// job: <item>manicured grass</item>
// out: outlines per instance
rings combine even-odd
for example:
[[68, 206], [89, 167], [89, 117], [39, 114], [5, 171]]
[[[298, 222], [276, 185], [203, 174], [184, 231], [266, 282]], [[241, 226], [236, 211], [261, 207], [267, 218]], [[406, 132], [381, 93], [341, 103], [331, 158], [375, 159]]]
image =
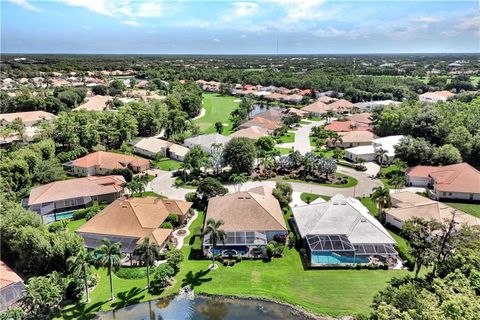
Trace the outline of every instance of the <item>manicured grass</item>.
[[322, 195], [311, 193], [309, 193], [305, 192], [301, 194], [300, 197], [303, 202], [307, 202], [308, 198], [309, 199], [311, 203], [312, 202], [316, 200], [316, 199], [320, 197], [321, 198], [327, 201], [328, 201], [332, 198], [330, 196]]
[[374, 201], [369, 197], [363, 197], [359, 199], [364, 206], [376, 217], [378, 216], [378, 208]]
[[158, 161], [154, 161], [153, 164], [154, 166], [159, 168], [160, 169], [165, 171], [169, 171], [178, 170], [181, 166], [181, 164], [182, 162], [172, 159], [168, 158], [165, 158]]
[[444, 202], [448, 205], [459, 210], [476, 217], [480, 218], [480, 204], [470, 203], [447, 202]]
[[[211, 260], [189, 260], [191, 240], [194, 229], [203, 225], [204, 213], [200, 212], [198, 218], [192, 224], [190, 228], [191, 233], [186, 238], [182, 249], [185, 259], [180, 264], [180, 271], [176, 276], [175, 284], [163, 292], [161, 296], [177, 293], [180, 287], [188, 284], [193, 287], [196, 293], [201, 293], [265, 298], [295, 304], [315, 313], [335, 316], [344, 315], [364, 314], [368, 312], [374, 294], [385, 287], [391, 278], [406, 275], [407, 271], [388, 270], [305, 270], [302, 264], [300, 256], [296, 249], [285, 249], [284, 257], [267, 262], [261, 260], [251, 261], [245, 260], [232, 267], [225, 267], [220, 264], [218, 270], [208, 270]], [[98, 269], [100, 280], [96, 288], [91, 291], [91, 301], [88, 305], [82, 304], [65, 307], [57, 318], [69, 319], [90, 318], [96, 311], [122, 307], [129, 304], [150, 300], [156, 298], [144, 290], [146, 279], [121, 279], [113, 274], [114, 289], [116, 300], [112, 302], [108, 301], [109, 295], [109, 284], [106, 269]]]
[[[398, 167], [394, 165], [391, 165], [387, 167], [381, 167], [380, 169], [380, 173], [384, 176], [393, 171], [397, 171], [400, 170], [399, 167]], [[395, 187], [389, 183], [389, 179], [385, 177], [380, 178], [380, 179], [384, 184], [384, 186], [390, 189], [394, 189]]]
[[223, 127], [223, 134], [226, 135], [230, 134], [232, 129], [232, 124], [230, 120], [230, 113], [238, 107], [239, 103], [233, 101], [239, 98], [235, 97], [229, 96], [222, 96], [218, 94], [214, 93], [203, 93], [203, 108], [205, 108], [205, 115], [193, 122], [200, 126], [200, 132], [204, 134], [209, 134], [215, 132], [215, 123], [218, 122], [224, 123], [229, 125]]
[[76, 220], [70, 220], [67, 225], [68, 230], [72, 232], [76, 231], [79, 228], [88, 221], [85, 220], [87, 219], [80, 219]]
[[287, 132], [286, 134], [280, 137], [275, 138], [276, 142], [280, 144], [281, 143], [293, 143], [295, 140], [295, 133], [291, 132]]
[[142, 193], [136, 193], [132, 194], [132, 197], [148, 197], [148, 196], [160, 198], [166, 198], [166, 197], [152, 191], [146, 191]]
[[281, 155], [286, 155], [291, 153], [292, 151], [292, 149], [290, 148], [275, 147], [275, 150], [279, 151]]
[[349, 188], [354, 186], [358, 183], [357, 179], [354, 178], [350, 176], [340, 173], [337, 172], [336, 175], [340, 177], [348, 177], [348, 183], [344, 184], [320, 183], [311, 181], [306, 181], [298, 179], [291, 179], [287, 177], [289, 176], [283, 176], [285, 177], [278, 176], [274, 178], [268, 180], [278, 181], [297, 182], [312, 184], [319, 185], [336, 188]]

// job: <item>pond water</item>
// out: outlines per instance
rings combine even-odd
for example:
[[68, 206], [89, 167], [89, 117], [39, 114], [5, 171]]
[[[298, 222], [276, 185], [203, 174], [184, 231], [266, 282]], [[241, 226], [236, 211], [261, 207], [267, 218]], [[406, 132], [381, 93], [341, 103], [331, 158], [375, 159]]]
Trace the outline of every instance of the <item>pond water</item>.
[[96, 319], [101, 320], [135, 320], [139, 319], [150, 320], [199, 320], [203, 319], [208, 320], [238, 320], [243, 319], [254, 320], [295, 319], [304, 320], [313, 318], [307, 316], [288, 306], [262, 300], [222, 297], [213, 297], [196, 295], [194, 299], [178, 296], [137, 304], [124, 308], [111, 311], [98, 313]]

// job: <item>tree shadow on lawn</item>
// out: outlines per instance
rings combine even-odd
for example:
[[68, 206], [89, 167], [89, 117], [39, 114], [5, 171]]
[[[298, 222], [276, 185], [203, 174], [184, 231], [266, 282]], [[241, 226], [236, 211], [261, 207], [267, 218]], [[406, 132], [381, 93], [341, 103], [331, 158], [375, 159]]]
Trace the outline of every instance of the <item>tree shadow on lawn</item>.
[[93, 319], [96, 315], [96, 313], [100, 310], [101, 306], [107, 303], [109, 301], [103, 301], [90, 305], [85, 304], [87, 303], [80, 303], [73, 306], [69, 308], [62, 310], [59, 315], [64, 319], [70, 320], [71, 319]]
[[114, 309], [119, 308], [125, 307], [129, 305], [139, 303], [145, 296], [139, 294], [144, 293], [145, 289], [141, 289], [137, 287], [133, 287], [128, 291], [124, 291], [117, 294], [117, 299], [120, 299], [111, 304]]
[[182, 279], [182, 283], [181, 286], [184, 287], [188, 285], [193, 289], [195, 287], [199, 286], [204, 283], [207, 282], [211, 281], [213, 279], [210, 277], [206, 278], [205, 276], [208, 275], [211, 270], [207, 269], [208, 270], [201, 270], [195, 273], [191, 271], [189, 271], [186, 275], [184, 279]]

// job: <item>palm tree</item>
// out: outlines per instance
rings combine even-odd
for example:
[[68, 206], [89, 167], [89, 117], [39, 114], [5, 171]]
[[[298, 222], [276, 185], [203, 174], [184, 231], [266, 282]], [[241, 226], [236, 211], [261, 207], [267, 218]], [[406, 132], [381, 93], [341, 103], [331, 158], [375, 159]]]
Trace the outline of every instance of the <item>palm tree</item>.
[[402, 173], [398, 174], [396, 174], [391, 177], [389, 181], [389, 183], [395, 187], [395, 190], [398, 190], [405, 186], [406, 182], [406, 180]]
[[335, 114], [336, 113], [332, 110], [328, 110], [325, 115], [326, 121], [328, 123], [329, 123]]
[[140, 188], [140, 184], [138, 180], [136, 179], [132, 179], [132, 181], [128, 182], [125, 183], [124, 186], [125, 187], [129, 189], [132, 195], [138, 192], [139, 192]]
[[191, 171], [193, 169], [192, 165], [188, 162], [183, 162], [180, 164], [180, 168], [182, 171], [183, 178], [184, 182], [187, 182], [188, 174], [187, 176], [187, 171]]
[[142, 243], [139, 244], [135, 247], [134, 252], [139, 258], [139, 260], [146, 264], [147, 270], [147, 289], [150, 288], [150, 265], [154, 263], [155, 260], [157, 260], [160, 254], [159, 247], [156, 243], [150, 242], [150, 239], [147, 237], [145, 237]]
[[207, 221], [206, 227], [203, 234], [205, 235], [209, 234], [210, 236], [210, 243], [212, 247], [212, 268], [214, 268], [215, 264], [214, 250], [216, 246], [219, 241], [223, 243], [225, 243], [227, 236], [226, 232], [219, 228], [225, 223], [221, 220], [215, 220], [210, 218]]
[[363, 158], [357, 158], [356, 162], [360, 165], [364, 165], [366, 162], [367, 161]]
[[119, 242], [113, 244], [105, 237], [101, 246], [96, 249], [97, 260], [96, 261], [99, 266], [106, 267], [108, 268], [108, 272], [110, 284], [110, 300], [114, 300], [113, 290], [113, 286], [112, 271], [120, 269], [121, 263], [121, 254], [120, 249], [122, 244]]
[[72, 256], [67, 259], [67, 264], [70, 272], [76, 277], [83, 277], [84, 281], [85, 290], [86, 296], [86, 303], [90, 302], [89, 301], [88, 279], [90, 274], [91, 266], [94, 261], [94, 256], [92, 251], [89, 251], [83, 247], [82, 247], [75, 256]]
[[375, 160], [382, 166], [383, 166], [388, 163], [389, 159], [388, 155], [388, 151], [381, 148], [375, 150]]
[[[235, 190], [238, 191], [240, 191], [242, 184], [248, 181], [248, 178], [245, 173], [240, 173], [242, 174], [232, 174], [229, 179], [230, 180], [235, 183]], [[238, 190], [237, 189], [238, 186]]]
[[391, 200], [390, 193], [388, 188], [379, 186], [373, 189], [373, 193], [371, 195], [371, 199], [377, 204], [382, 223], [383, 221], [384, 223], [384, 211], [383, 213], [384, 208], [388, 208], [391, 207]]

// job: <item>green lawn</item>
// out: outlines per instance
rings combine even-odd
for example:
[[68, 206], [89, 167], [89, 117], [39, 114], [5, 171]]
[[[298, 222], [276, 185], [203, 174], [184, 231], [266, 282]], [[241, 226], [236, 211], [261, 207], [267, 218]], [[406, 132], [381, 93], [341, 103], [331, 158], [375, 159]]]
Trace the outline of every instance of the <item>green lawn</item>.
[[[384, 176], [393, 171], [397, 171], [400, 170], [397, 166], [393, 165], [391, 165], [387, 167], [381, 167], [380, 169], [380, 173]], [[395, 187], [389, 183], [389, 179], [385, 177], [380, 178], [380, 179], [384, 184], [384, 186], [390, 189], [394, 189]]]
[[152, 191], [146, 191], [142, 193], [136, 193], [132, 194], [132, 197], [145, 197], [150, 196], [160, 198], [166, 198], [166, 197]]
[[354, 186], [359, 182], [355, 178], [338, 172], [334, 174], [340, 177], [348, 177], [348, 182], [345, 184], [340, 184], [322, 183], [310, 181], [306, 181], [297, 179], [291, 179], [287, 177], [289, 176], [283, 176], [285, 177], [278, 176], [269, 180], [277, 181], [298, 182], [312, 184], [326, 186], [336, 188], [349, 188]]
[[304, 192], [300, 195], [300, 197], [303, 202], [307, 202], [307, 199], [309, 199], [311, 203], [312, 202], [318, 198], [320, 197], [321, 198], [327, 201], [328, 201], [332, 198], [329, 196], [316, 194], [312, 193]]
[[281, 155], [286, 155], [291, 153], [292, 151], [292, 149], [290, 148], [274, 147], [276, 148], [274, 149], [279, 151]]
[[361, 203], [375, 216], [378, 216], [378, 208], [374, 201], [369, 197], [364, 197], [360, 198]]
[[448, 202], [444, 202], [448, 205], [459, 210], [476, 217], [480, 218], [480, 204], [468, 203]]
[[153, 164], [156, 168], [157, 167], [162, 170], [167, 171], [171, 171], [176, 170], [180, 168], [182, 162], [173, 159], [167, 158], [165, 158], [158, 161], [154, 161]]
[[276, 138], [275, 139], [279, 144], [282, 143], [293, 143], [295, 140], [295, 133], [291, 132], [287, 132], [286, 134]]
[[208, 134], [215, 132], [215, 123], [218, 122], [224, 123], [229, 125], [223, 127], [223, 134], [226, 135], [230, 134], [232, 129], [232, 124], [230, 120], [230, 113], [238, 107], [239, 103], [233, 101], [239, 98], [228, 96], [222, 96], [218, 94], [214, 93], [203, 93], [203, 106], [205, 109], [205, 115], [202, 117], [194, 121], [200, 128], [201, 133]]
[[80, 219], [76, 220], [72, 220], [68, 221], [67, 227], [69, 231], [73, 232], [75, 231], [84, 224], [86, 223], [86, 219]]

